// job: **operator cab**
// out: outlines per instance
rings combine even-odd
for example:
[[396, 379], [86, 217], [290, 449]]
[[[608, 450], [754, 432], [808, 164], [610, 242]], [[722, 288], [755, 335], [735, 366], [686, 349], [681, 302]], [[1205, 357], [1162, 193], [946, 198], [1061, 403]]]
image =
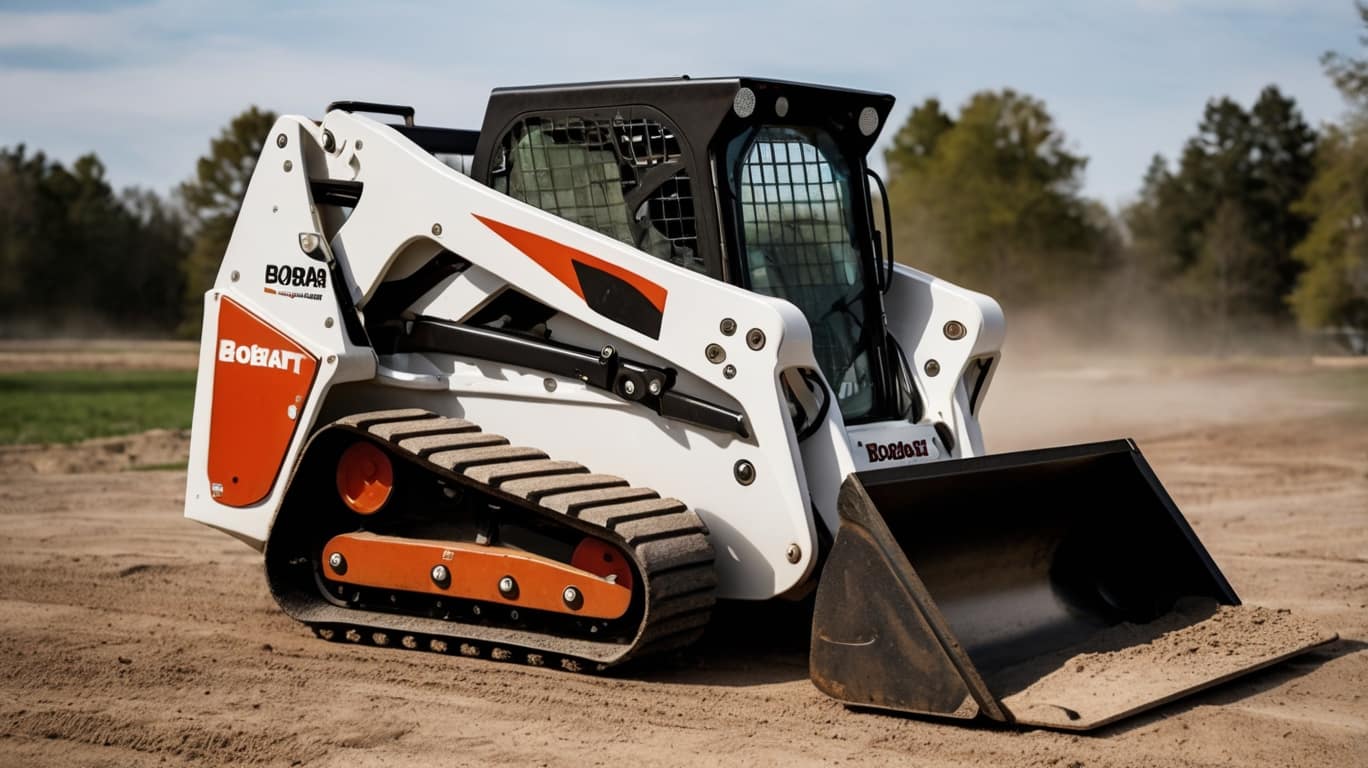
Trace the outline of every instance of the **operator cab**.
[[902, 356], [884, 328], [881, 288], [890, 282], [891, 259], [875, 220], [869, 181], [877, 178], [864, 162], [895, 100], [890, 95], [750, 78], [689, 79], [677, 78], [495, 89], [492, 93], [471, 169], [474, 178], [520, 200], [620, 240], [657, 257], [744, 288], [793, 302], [810, 321], [816, 358], [848, 424], [909, 417], [915, 402]]

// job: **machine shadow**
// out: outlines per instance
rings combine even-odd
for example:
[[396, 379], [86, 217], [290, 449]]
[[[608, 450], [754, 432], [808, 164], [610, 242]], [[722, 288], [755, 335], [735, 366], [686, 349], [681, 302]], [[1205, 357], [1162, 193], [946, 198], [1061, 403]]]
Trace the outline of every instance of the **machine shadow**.
[[706, 632], [700, 641], [674, 657], [657, 661], [635, 672], [632, 676], [654, 683], [740, 687], [789, 682], [809, 679], [808, 658], [814, 600], [810, 597], [799, 601], [719, 601]]

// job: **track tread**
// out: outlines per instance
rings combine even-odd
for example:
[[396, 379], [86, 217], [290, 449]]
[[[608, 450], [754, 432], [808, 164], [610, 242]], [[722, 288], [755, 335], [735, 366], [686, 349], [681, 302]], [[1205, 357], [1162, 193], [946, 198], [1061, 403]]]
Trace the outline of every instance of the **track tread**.
[[334, 423], [368, 431], [372, 426], [390, 422], [420, 420], [440, 418], [437, 414], [422, 409], [410, 408], [366, 412], [350, 415]]
[[481, 432], [461, 432], [463, 433], [430, 435], [406, 438], [397, 443], [398, 449], [423, 458], [427, 458], [439, 452], [470, 448], [506, 445], [510, 442], [500, 435]]
[[704, 527], [701, 519], [693, 511], [685, 509], [679, 512], [670, 514], [645, 516], [625, 521], [618, 521], [613, 524], [614, 531], [626, 538], [642, 542], [673, 536], [703, 531]]
[[445, 417], [429, 418], [384, 423], [371, 426], [368, 430], [371, 434], [393, 443], [409, 438], [457, 433], [479, 432], [479, 427], [467, 420]]
[[702, 518], [677, 499], [663, 498], [652, 489], [635, 487], [619, 476], [595, 473], [575, 462], [553, 460], [537, 449], [510, 445], [505, 437], [480, 431], [480, 427], [466, 420], [443, 417], [420, 409], [398, 409], [349, 415], [333, 424], [368, 434], [373, 439], [427, 463], [438, 472], [484, 486], [492, 492], [524, 501], [543, 514], [573, 522], [572, 527], [599, 529], [600, 535], [631, 552], [644, 579], [646, 603], [635, 639], [619, 655], [599, 661], [580, 658], [555, 650], [557, 636], [547, 634], [546, 648], [533, 647], [536, 642], [505, 642], [409, 631], [398, 620], [393, 628], [306, 620], [321, 637], [501, 659], [562, 668], [573, 671], [601, 670], [627, 661], [684, 647], [699, 639], [711, 615], [717, 582], [713, 551]]
[[653, 566], [650, 571], [652, 575], [685, 566], [692, 566], [711, 561], [711, 551], [707, 557], [700, 553], [699, 543], [708, 541], [703, 534], [699, 533], [666, 540], [654, 540], [640, 544], [637, 549], [645, 552], [646, 558]]
[[718, 583], [716, 571], [709, 565], [676, 569], [672, 571], [655, 575], [652, 579], [653, 586], [661, 597], [675, 597], [702, 590], [714, 590]]
[[619, 486], [627, 486], [627, 481], [622, 478], [611, 475], [588, 473], [590, 474], [562, 475], [530, 478], [509, 482], [500, 486], [500, 490], [534, 503], [547, 496], [569, 491], [588, 490]]
[[587, 474], [589, 470], [582, 465], [574, 462], [545, 459], [533, 459], [529, 460], [477, 466], [466, 470], [464, 474], [468, 477], [482, 483], [496, 487], [501, 487], [507, 482], [540, 477], [549, 477], [567, 474]]
[[595, 507], [583, 510], [579, 514], [580, 519], [602, 527], [611, 528], [619, 524], [644, 517], [666, 515], [684, 511], [688, 508], [681, 502], [672, 498], [655, 498]]
[[659, 494], [650, 488], [628, 487], [610, 487], [604, 488], [563, 493], [543, 497], [540, 502], [543, 507], [571, 516], [578, 516], [581, 511], [587, 508], [650, 498], [659, 498]]
[[532, 448], [507, 445], [498, 445], [438, 452], [428, 456], [427, 460], [435, 465], [454, 472], [461, 473], [470, 468], [486, 464], [548, 458], [545, 453]]

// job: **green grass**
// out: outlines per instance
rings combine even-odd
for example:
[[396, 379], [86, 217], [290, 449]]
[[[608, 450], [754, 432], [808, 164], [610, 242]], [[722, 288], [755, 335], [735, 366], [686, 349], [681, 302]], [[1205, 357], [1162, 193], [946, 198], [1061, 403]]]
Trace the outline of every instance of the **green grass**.
[[1331, 369], [1320, 372], [1316, 379], [1321, 391], [1332, 397], [1360, 407], [1368, 407], [1368, 368], [1361, 368], [1347, 369]]
[[0, 445], [48, 442], [68, 443], [94, 437], [126, 435], [157, 428], [182, 429], [191, 425], [195, 379], [195, 371], [60, 371], [8, 373], [0, 374]]

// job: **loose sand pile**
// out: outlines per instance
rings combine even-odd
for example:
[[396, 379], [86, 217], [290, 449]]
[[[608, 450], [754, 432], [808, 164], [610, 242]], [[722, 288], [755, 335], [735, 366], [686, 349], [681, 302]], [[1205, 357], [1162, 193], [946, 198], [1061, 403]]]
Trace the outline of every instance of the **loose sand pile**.
[[1065, 728], [1104, 723], [1148, 704], [1167, 701], [1187, 691], [1216, 684], [1245, 671], [1275, 663], [1309, 647], [1331, 641], [1337, 635], [1287, 610], [1250, 606], [1220, 606], [1210, 600], [1182, 601], [1174, 610], [1154, 622], [1143, 624], [1123, 623], [1098, 632], [1078, 645], [1001, 672], [989, 686], [1016, 691], [1002, 701], [1017, 720]]

